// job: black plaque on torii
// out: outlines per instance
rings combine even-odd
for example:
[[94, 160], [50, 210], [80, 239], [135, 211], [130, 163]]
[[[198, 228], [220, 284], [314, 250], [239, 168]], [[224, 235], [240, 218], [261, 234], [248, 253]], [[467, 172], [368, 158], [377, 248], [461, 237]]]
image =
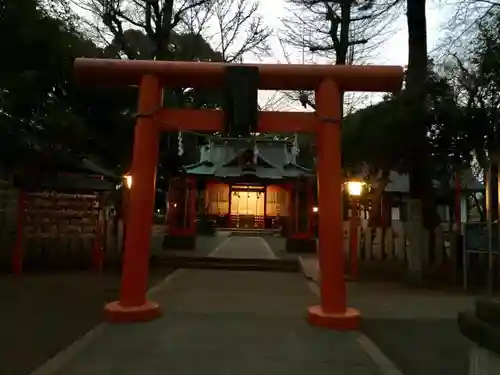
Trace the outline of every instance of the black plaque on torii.
[[257, 132], [258, 118], [258, 98], [259, 76], [259, 71], [257, 67], [235, 65], [226, 67], [224, 93], [225, 130], [227, 135], [231, 137], [241, 138], [248, 137], [253, 133]]

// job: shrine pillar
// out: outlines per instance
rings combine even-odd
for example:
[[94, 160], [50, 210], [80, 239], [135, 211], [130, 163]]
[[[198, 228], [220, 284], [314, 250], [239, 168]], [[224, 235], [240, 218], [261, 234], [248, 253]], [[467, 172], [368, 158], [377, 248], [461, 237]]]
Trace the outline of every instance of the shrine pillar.
[[347, 307], [346, 288], [344, 276], [342, 193], [341, 138], [341, 109], [342, 101], [340, 89], [331, 79], [325, 79], [316, 90], [316, 108], [319, 119], [317, 130], [317, 169], [319, 244], [318, 252], [320, 275], [320, 305], [310, 307], [308, 311], [309, 322], [313, 325], [322, 326], [337, 330], [354, 330], [359, 329], [360, 315], [358, 311]]
[[133, 183], [130, 189], [129, 206], [125, 217], [127, 231], [125, 239], [120, 300], [105, 305], [105, 316], [108, 321], [117, 323], [147, 321], [152, 320], [161, 315], [161, 311], [157, 303], [146, 299], [146, 292], [148, 284], [152, 219], [154, 207], [156, 172], [159, 148], [159, 130], [156, 126], [152, 116], [157, 109], [163, 104], [163, 89], [158, 78], [152, 75], [145, 75], [141, 80], [139, 88], [138, 111], [137, 120], [134, 131], [133, 155], [131, 173], [133, 177]]
[[164, 249], [181, 249], [190, 250], [196, 248], [196, 224], [197, 202], [197, 192], [196, 179], [193, 177], [184, 177], [176, 177], [171, 179], [169, 189], [169, 194], [166, 235], [163, 242]]
[[313, 215], [314, 197], [313, 190], [314, 180], [304, 178], [300, 178], [293, 182], [289, 186], [290, 203], [289, 212], [289, 224], [290, 226], [286, 242], [286, 250], [289, 252], [316, 252], [316, 237], [314, 233], [313, 220]]

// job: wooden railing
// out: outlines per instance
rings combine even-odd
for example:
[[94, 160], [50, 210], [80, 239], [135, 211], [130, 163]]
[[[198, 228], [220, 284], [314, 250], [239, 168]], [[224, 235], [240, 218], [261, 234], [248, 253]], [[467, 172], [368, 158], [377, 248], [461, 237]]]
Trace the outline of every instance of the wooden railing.
[[[400, 221], [393, 221], [391, 227], [387, 228], [370, 228], [364, 225], [358, 226], [358, 234], [357, 247], [358, 257], [360, 261], [392, 261], [406, 263], [407, 259], [408, 240], [407, 231], [407, 224]], [[434, 234], [433, 249], [429, 245], [429, 241], [424, 240], [429, 238], [429, 232], [423, 229], [423, 236], [425, 237], [422, 242], [422, 258], [424, 265], [437, 266], [445, 264], [451, 258], [450, 249], [450, 236], [444, 225], [436, 227]], [[349, 255], [350, 247], [350, 227], [349, 222], [345, 221], [343, 229], [344, 235], [344, 252]]]

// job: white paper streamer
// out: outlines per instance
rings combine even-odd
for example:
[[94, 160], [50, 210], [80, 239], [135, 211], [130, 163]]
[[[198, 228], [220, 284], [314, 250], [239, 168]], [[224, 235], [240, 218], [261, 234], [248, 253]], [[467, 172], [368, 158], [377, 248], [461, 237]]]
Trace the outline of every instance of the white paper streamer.
[[183, 139], [183, 133], [179, 131], [178, 134], [178, 155], [181, 156], [182, 156], [184, 152]]
[[295, 133], [293, 142], [291, 151], [292, 153], [292, 155], [297, 156], [299, 155], [300, 151], [298, 143], [298, 135], [299, 134]]

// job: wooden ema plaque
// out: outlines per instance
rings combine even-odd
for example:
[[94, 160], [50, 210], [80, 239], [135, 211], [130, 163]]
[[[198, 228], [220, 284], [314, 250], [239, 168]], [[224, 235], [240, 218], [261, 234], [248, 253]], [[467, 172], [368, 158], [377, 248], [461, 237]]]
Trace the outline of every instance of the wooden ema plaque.
[[25, 193], [25, 201], [23, 235], [23, 262], [30, 268], [42, 268], [55, 266], [65, 268], [89, 268], [94, 261], [95, 241], [99, 238], [100, 228], [100, 216], [102, 205], [99, 195], [90, 194], [68, 194], [51, 192], [33, 193]]

